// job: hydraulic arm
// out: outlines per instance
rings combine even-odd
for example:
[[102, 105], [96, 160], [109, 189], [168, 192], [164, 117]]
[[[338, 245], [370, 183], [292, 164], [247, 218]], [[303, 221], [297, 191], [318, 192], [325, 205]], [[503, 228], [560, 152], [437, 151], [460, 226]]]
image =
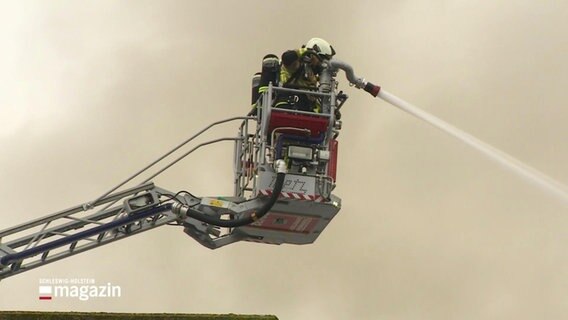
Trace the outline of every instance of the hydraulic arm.
[[[149, 183], [101, 198], [97, 203], [80, 205], [0, 232], [2, 238], [24, 233], [28, 234], [0, 245], [0, 279], [8, 277], [121, 239], [142, 232], [167, 224], [184, 226], [187, 233], [208, 247], [215, 248], [242, 239], [229, 235], [222, 236], [219, 227], [232, 228], [249, 224], [261, 218], [269, 211], [276, 201], [283, 185], [286, 168], [283, 161], [277, 161], [276, 178], [273, 197], [260, 197], [245, 201], [235, 202], [205, 198], [198, 198], [188, 193], [182, 192], [175, 194]], [[108, 208], [104, 208], [92, 214], [85, 214], [88, 210], [119, 201], [123, 202]]]

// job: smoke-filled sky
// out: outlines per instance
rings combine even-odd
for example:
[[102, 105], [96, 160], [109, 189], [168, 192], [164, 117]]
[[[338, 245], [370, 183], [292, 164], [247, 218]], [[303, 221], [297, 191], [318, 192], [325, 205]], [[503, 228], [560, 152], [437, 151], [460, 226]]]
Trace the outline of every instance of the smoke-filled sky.
[[[0, 200], [0, 230], [93, 199], [213, 121], [245, 114], [250, 106], [250, 81], [265, 54], [296, 48], [315, 36], [327, 39], [337, 51], [337, 57], [352, 64], [357, 74], [561, 181], [568, 184], [568, 113], [566, 107], [568, 80], [568, 2], [548, 1], [255, 1], [0, 1]], [[568, 317], [568, 209], [562, 202], [501, 167], [452, 137], [364, 92], [351, 88], [341, 73], [340, 87], [351, 96], [343, 110], [337, 194], [344, 201], [342, 210], [313, 246], [273, 246], [241, 242], [215, 251], [203, 248], [176, 227], [164, 227], [6, 279], [0, 283], [0, 310], [59, 310], [125, 312], [243, 313], [275, 314], [282, 319], [557, 319]], [[161, 187], [174, 191], [186, 189], [197, 195], [230, 195], [232, 191], [232, 144], [205, 148], [154, 181]], [[68, 278], [85, 277], [122, 286], [122, 298], [81, 302], [69, 299], [38, 301], [39, 278]], [[207, 137], [232, 136], [237, 128], [227, 125]]]

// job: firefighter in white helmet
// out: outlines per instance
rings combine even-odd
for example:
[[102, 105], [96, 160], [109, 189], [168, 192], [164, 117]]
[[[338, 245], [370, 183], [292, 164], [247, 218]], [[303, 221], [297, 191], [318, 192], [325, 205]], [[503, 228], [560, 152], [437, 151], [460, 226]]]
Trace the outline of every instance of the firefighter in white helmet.
[[[331, 59], [335, 52], [332, 46], [326, 41], [320, 38], [312, 38], [303, 46], [299, 49], [295, 50], [289, 50], [283, 53], [281, 58], [282, 64], [280, 72], [280, 85], [288, 87], [297, 88], [305, 90], [317, 90], [318, 82], [318, 75], [321, 71], [322, 65], [322, 61]], [[295, 95], [284, 99], [282, 98], [277, 102], [276, 107], [296, 109], [303, 111], [320, 112], [320, 104], [315, 96], [305, 95]]]

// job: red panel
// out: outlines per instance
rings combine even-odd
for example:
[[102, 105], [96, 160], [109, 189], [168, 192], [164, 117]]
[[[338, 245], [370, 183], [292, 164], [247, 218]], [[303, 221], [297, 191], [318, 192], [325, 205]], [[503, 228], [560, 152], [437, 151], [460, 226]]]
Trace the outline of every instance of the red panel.
[[328, 165], [328, 174], [335, 182], [336, 180], [337, 167], [338, 159], [338, 141], [336, 140], [332, 140], [330, 144], [330, 159]]
[[[329, 118], [321, 117], [300, 114], [296, 114], [285, 112], [280, 111], [273, 109], [271, 113], [268, 133], [271, 134], [275, 128], [284, 127], [292, 127], [304, 129], [309, 129], [311, 132], [311, 136], [318, 136], [323, 133], [327, 131]], [[286, 132], [286, 129], [280, 132], [283, 132], [297, 134], [299, 133], [296, 131], [292, 131]]]

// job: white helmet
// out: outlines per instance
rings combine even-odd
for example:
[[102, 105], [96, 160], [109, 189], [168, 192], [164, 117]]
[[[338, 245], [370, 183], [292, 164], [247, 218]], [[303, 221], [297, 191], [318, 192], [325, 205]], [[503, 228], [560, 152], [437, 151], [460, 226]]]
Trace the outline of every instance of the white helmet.
[[325, 58], [330, 59], [334, 54], [335, 56], [335, 52], [333, 48], [328, 42], [323, 39], [319, 38], [312, 38], [306, 43], [305, 47], [308, 49], [312, 50], [318, 54], [319, 55], [324, 57]]

